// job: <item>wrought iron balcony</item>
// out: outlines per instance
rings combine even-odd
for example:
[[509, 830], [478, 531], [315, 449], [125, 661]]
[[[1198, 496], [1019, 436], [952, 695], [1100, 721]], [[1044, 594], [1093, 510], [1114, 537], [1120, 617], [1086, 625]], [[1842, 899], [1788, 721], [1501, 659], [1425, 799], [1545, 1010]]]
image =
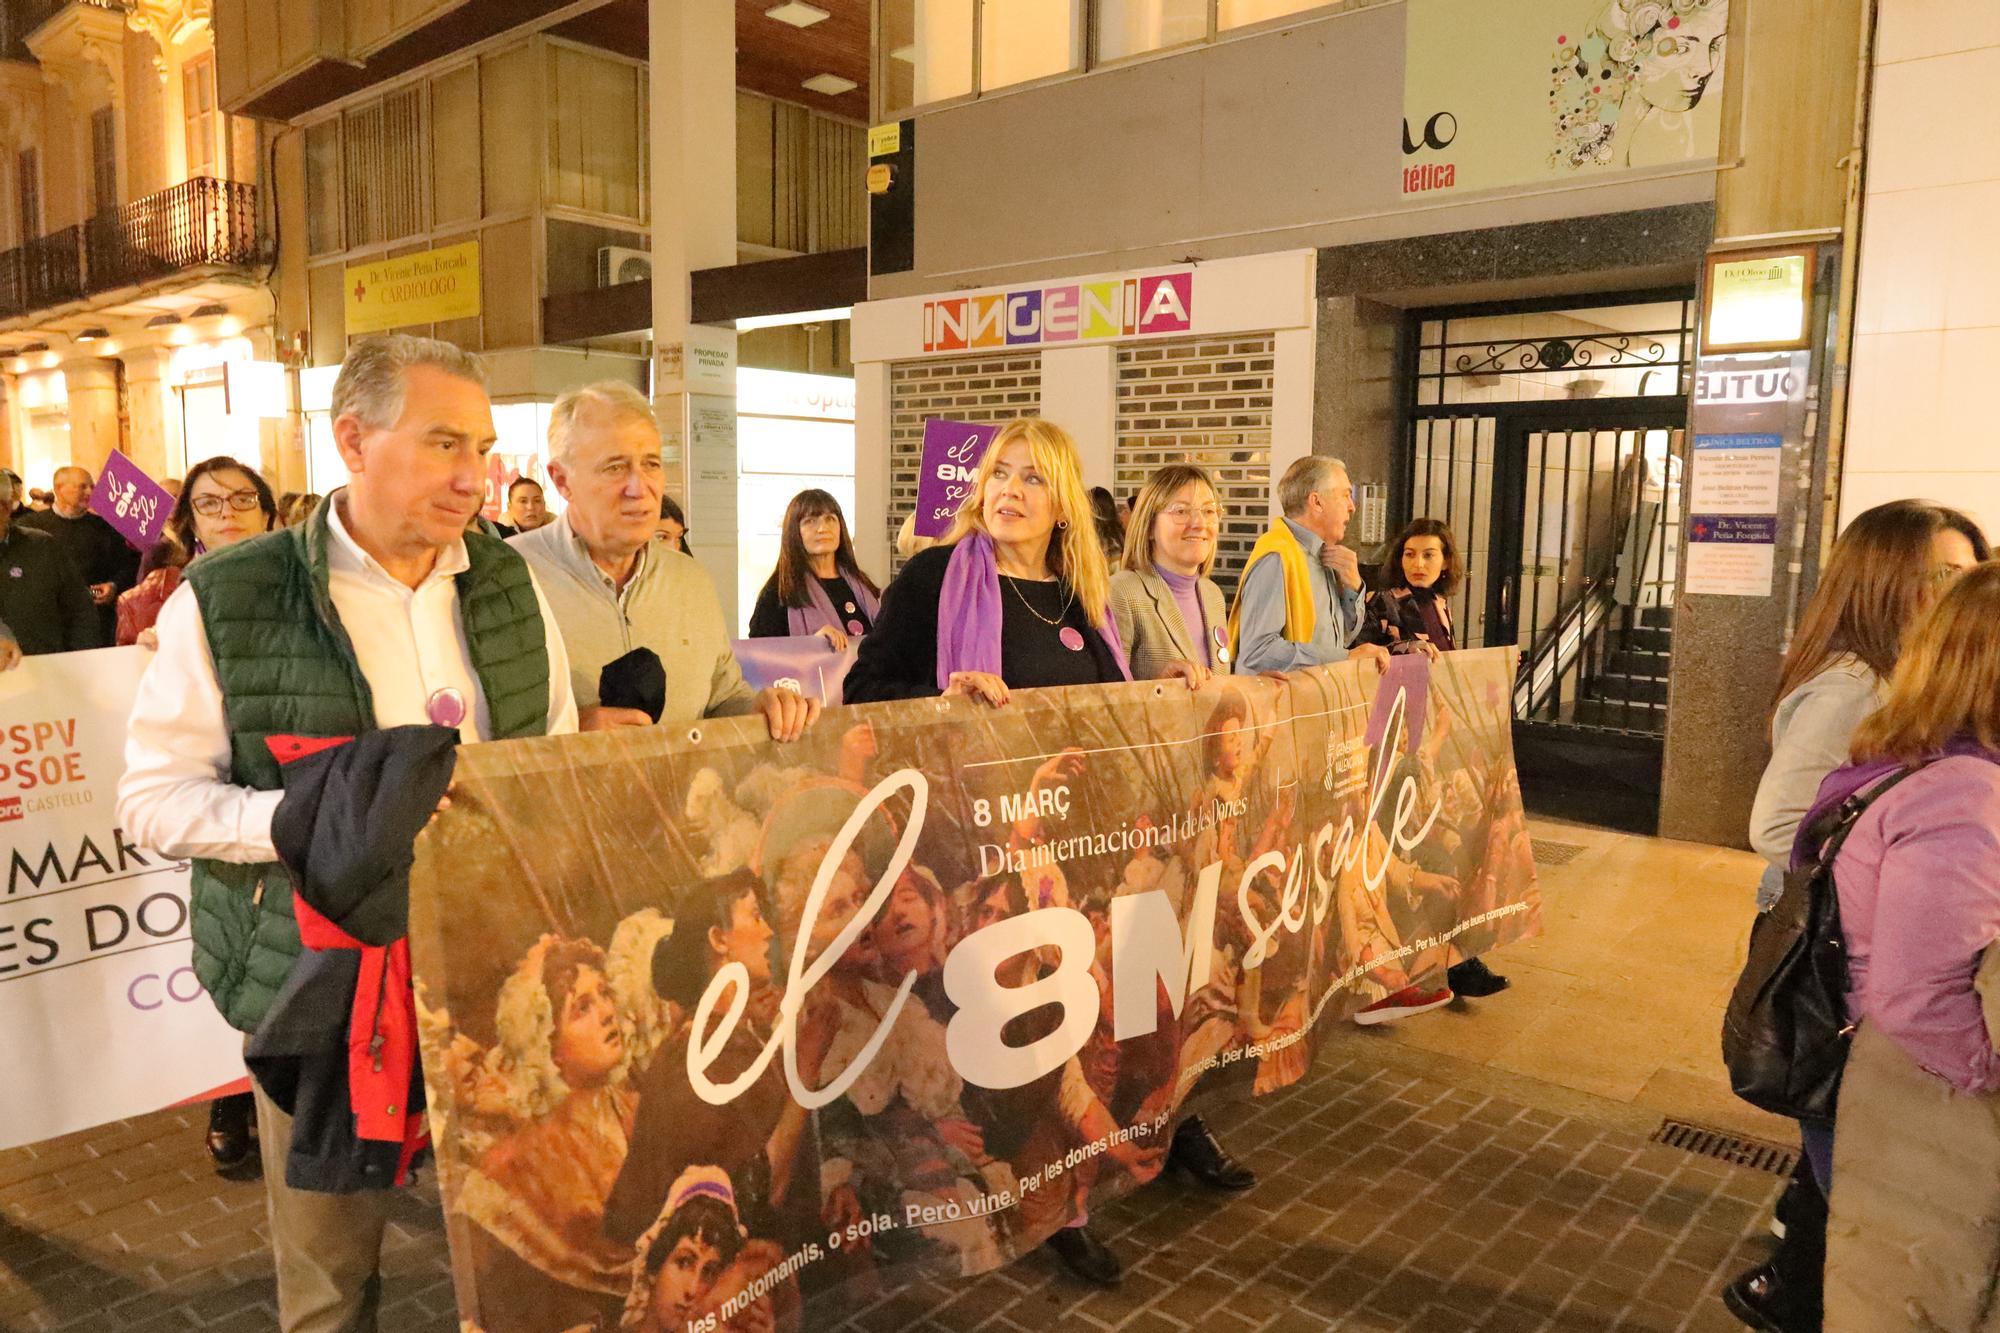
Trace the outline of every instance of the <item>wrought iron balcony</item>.
[[161, 279], [186, 270], [209, 266], [250, 266], [264, 258], [257, 227], [256, 189], [253, 185], [197, 176], [177, 185], [0, 254], [0, 318], [8, 318], [82, 299], [93, 294]]

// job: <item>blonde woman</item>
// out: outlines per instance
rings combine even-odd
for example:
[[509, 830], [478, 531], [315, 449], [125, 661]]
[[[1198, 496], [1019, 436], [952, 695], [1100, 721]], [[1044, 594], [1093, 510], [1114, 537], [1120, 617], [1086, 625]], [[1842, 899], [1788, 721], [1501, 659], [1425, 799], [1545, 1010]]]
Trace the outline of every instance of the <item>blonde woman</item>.
[[1111, 609], [1136, 679], [1179, 678], [1198, 690], [1216, 672], [1228, 673], [1227, 606], [1220, 589], [1208, 575], [1213, 566], [1222, 515], [1217, 491], [1206, 471], [1193, 465], [1175, 464], [1157, 470], [1141, 490], [1133, 508], [1119, 572], [1111, 579]]
[[1130, 680], [1131, 674], [1110, 608], [1108, 568], [1094, 528], [1075, 445], [1060, 426], [1029, 417], [1003, 426], [980, 461], [969, 496], [940, 544], [913, 557], [885, 593], [878, 618], [844, 684], [847, 703], [942, 695], [979, 697], [995, 707], [1006, 704], [1010, 688], [1058, 687]]
[[1808, 1127], [1805, 1143], [1817, 1175], [1831, 1183], [1824, 1326], [1833, 1333], [1894, 1328], [1964, 1330], [1992, 1328], [1992, 1294], [2000, 1247], [1992, 1219], [2000, 1214], [2000, 1054], [1988, 1025], [1994, 976], [1981, 962], [2000, 938], [2000, 564], [1986, 563], [1959, 578], [1912, 630], [1898, 657], [1885, 703], [1854, 732], [1851, 764], [1828, 777], [1808, 818], [1856, 794], [1880, 790], [1837, 853], [1833, 868], [1848, 967], [1847, 1020], [1858, 1025], [1832, 1125]]

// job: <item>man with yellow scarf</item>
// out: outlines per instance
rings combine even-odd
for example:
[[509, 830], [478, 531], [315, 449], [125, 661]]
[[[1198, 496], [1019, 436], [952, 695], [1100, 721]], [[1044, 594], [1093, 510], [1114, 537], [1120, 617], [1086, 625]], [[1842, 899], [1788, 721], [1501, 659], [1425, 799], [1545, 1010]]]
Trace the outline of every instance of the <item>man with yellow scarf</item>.
[[[1378, 670], [1387, 669], [1389, 654], [1380, 645], [1348, 645], [1360, 628], [1360, 598], [1364, 587], [1357, 554], [1340, 543], [1354, 510], [1351, 481], [1341, 460], [1310, 455], [1293, 462], [1279, 482], [1278, 496], [1283, 515], [1253, 546], [1228, 623], [1230, 657], [1235, 673], [1286, 672], [1358, 658], [1373, 660]], [[1353, 1017], [1362, 1026], [1390, 1022], [1445, 1006], [1455, 998], [1450, 988], [1391, 972], [1403, 984]], [[1409, 890], [1420, 885], [1422, 873], [1412, 866]]]
[[1344, 462], [1315, 454], [1296, 460], [1279, 482], [1278, 496], [1283, 515], [1258, 541], [1251, 552], [1228, 623], [1230, 659], [1237, 674], [1295, 670], [1338, 662], [1353, 656], [1387, 664], [1387, 651], [1376, 645], [1348, 646], [1360, 627], [1360, 600], [1364, 588], [1357, 553], [1341, 544], [1354, 509], [1352, 486]]

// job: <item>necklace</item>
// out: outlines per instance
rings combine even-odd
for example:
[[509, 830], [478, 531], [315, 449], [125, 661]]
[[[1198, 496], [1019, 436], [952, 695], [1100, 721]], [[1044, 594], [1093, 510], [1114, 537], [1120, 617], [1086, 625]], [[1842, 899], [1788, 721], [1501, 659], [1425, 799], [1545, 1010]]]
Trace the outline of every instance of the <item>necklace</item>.
[[1061, 612], [1054, 620], [1041, 614], [1019, 590], [1018, 581], [1008, 576], [1002, 576], [1003, 580], [1014, 591], [1017, 598], [1026, 609], [1038, 620], [1047, 625], [1054, 627], [1062, 625], [1074, 597], [1074, 589], [1070, 588], [1065, 598]]

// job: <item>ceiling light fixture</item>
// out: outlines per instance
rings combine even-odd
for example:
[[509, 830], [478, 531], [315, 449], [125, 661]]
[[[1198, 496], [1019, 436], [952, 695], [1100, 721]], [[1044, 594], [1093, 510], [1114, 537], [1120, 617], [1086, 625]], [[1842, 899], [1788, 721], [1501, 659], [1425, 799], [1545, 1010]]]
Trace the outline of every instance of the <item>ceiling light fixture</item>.
[[79, 344], [107, 339], [110, 335], [108, 329], [102, 326], [91, 326], [77, 331], [73, 336], [73, 341]]
[[852, 91], [859, 86], [855, 81], [830, 73], [822, 73], [803, 81], [802, 86], [809, 90], [829, 96], [837, 96]]
[[801, 29], [814, 25], [830, 17], [829, 11], [799, 0], [789, 0], [765, 11], [765, 16]]
[[195, 319], [222, 317], [229, 313], [227, 307], [220, 303], [209, 303], [196, 308], [189, 317]]
[[167, 312], [155, 316], [148, 320], [145, 327], [149, 328], [161, 328], [177, 325], [181, 322], [180, 315], [171, 312]]

